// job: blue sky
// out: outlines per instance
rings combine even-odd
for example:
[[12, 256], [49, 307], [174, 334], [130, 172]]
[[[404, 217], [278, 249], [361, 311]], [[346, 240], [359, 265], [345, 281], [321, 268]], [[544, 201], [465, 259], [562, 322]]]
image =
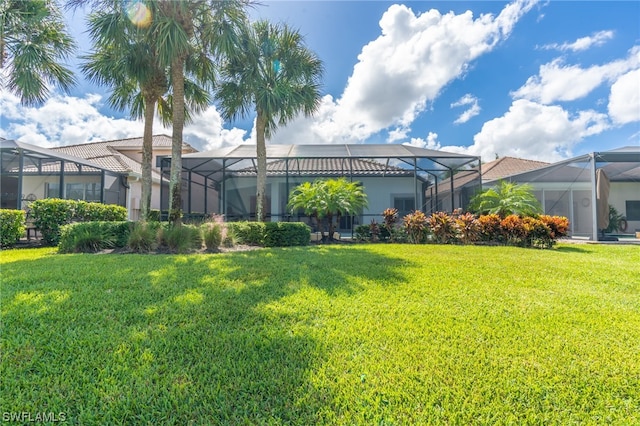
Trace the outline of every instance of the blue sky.
[[[301, 118], [278, 130], [269, 143], [405, 143], [427, 148], [481, 155], [484, 161], [492, 161], [496, 155], [555, 161], [588, 152], [640, 144], [640, 1], [561, 1], [539, 2], [525, 0], [512, 2], [479, 2], [294, 1], [266, 1], [251, 12], [253, 18], [286, 23], [300, 30], [309, 46], [325, 63], [322, 107], [313, 118]], [[57, 93], [40, 108], [23, 108], [11, 94], [0, 92], [1, 136], [43, 146], [52, 146], [142, 136], [142, 124], [106, 107], [106, 89], [90, 85], [78, 74], [79, 84], [69, 96]], [[185, 140], [201, 150], [241, 143], [253, 143], [253, 118], [229, 123], [223, 122], [214, 105], [184, 131]], [[71, 29], [79, 44], [79, 54], [91, 49], [84, 37], [83, 12], [68, 16]], [[154, 132], [171, 134], [158, 123]]]

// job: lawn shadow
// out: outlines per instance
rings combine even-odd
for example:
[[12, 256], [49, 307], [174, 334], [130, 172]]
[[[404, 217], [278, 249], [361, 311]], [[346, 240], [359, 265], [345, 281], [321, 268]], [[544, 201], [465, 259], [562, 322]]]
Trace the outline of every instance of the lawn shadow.
[[66, 413], [71, 423], [258, 424], [313, 424], [334, 398], [330, 390], [315, 387], [309, 377], [327, 358], [326, 344], [314, 335], [314, 325], [305, 309], [271, 309], [271, 305], [308, 287], [324, 291], [329, 297], [354, 294], [367, 285], [393, 285], [405, 280], [402, 269], [407, 262], [354, 247], [311, 247], [264, 250], [201, 256], [88, 255], [48, 256], [37, 260], [37, 273], [29, 260], [3, 265], [3, 299], [2, 315], [6, 334], [1, 372], [6, 379], [2, 392], [11, 405], [2, 407], [5, 412], [42, 407]]
[[562, 245], [564, 246], [559, 246], [554, 249], [559, 252], [570, 253], [592, 253], [593, 251], [581, 245]]

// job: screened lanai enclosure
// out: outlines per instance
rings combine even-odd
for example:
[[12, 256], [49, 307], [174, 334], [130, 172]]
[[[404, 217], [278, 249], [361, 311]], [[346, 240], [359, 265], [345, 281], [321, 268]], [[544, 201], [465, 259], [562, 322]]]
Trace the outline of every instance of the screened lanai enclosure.
[[[267, 183], [265, 209], [268, 221], [304, 221], [314, 226], [313, 221], [300, 212], [293, 214], [286, 207], [290, 192], [300, 183], [317, 179], [343, 177], [361, 183], [368, 198], [368, 208], [351, 217], [343, 217], [339, 226], [339, 231], [348, 232], [359, 224], [369, 224], [371, 220], [382, 221], [381, 213], [388, 207], [398, 208], [400, 217], [414, 210], [420, 210], [426, 213], [437, 211], [450, 211], [459, 207], [465, 208], [472, 194], [481, 187], [479, 157], [424, 149], [410, 146], [389, 144], [381, 145], [366, 144], [348, 145], [283, 145], [273, 144], [267, 146]], [[224, 215], [226, 220], [255, 220], [256, 198], [256, 145], [240, 145], [209, 151], [184, 155], [182, 159], [183, 171], [182, 199], [185, 217], [215, 213]], [[168, 182], [170, 167], [170, 157], [159, 160], [164, 179], [161, 200], [162, 210], [168, 210]], [[456, 196], [439, 197], [437, 183], [454, 176], [450, 187]], [[475, 169], [475, 178], [454, 188], [456, 175], [459, 171]]]
[[44, 148], [13, 140], [0, 139], [0, 188], [1, 192], [0, 201], [1, 208], [12, 209], [26, 209], [31, 201], [44, 198], [60, 198], [101, 202], [108, 204], [116, 204], [124, 206], [126, 202], [126, 176], [107, 170], [98, 163], [60, 153]]
[[[636, 231], [640, 231], [640, 147], [631, 146], [604, 152], [595, 152], [580, 156], [531, 171], [507, 177], [504, 180], [520, 183], [526, 183], [531, 185], [546, 214], [564, 216], [570, 220], [570, 235], [574, 237], [582, 237], [594, 240], [607, 238], [604, 231], [609, 225], [609, 207], [614, 207], [626, 220], [626, 229], [620, 228], [612, 232], [621, 237], [626, 235], [635, 236]], [[496, 182], [484, 182], [485, 189]]]

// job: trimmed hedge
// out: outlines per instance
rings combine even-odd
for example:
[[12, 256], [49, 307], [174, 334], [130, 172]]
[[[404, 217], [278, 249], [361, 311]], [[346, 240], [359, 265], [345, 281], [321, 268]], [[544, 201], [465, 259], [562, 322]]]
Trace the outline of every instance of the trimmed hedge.
[[60, 240], [60, 230], [61, 226], [76, 221], [82, 222], [87, 221], [126, 221], [127, 211], [125, 207], [114, 205], [107, 205], [100, 203], [50, 198], [33, 201], [31, 205], [31, 213], [34, 219], [34, 224], [38, 230], [42, 233], [44, 243], [50, 245], [57, 245]]
[[26, 227], [26, 214], [24, 210], [0, 209], [0, 247], [11, 247], [21, 238], [25, 231]]
[[300, 222], [231, 222], [226, 224], [229, 232], [233, 234], [237, 242], [241, 244], [256, 245], [270, 247], [297, 246], [309, 245], [310, 240], [311, 230], [308, 225]]
[[62, 253], [95, 252], [103, 249], [119, 247], [126, 247], [133, 223], [126, 221], [92, 221], [90, 222], [80, 222], [64, 225], [60, 228], [60, 240], [58, 246], [58, 251]]

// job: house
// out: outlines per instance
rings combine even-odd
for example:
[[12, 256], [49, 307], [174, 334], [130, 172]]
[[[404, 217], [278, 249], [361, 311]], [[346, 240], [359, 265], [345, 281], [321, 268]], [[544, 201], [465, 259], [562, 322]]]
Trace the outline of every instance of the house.
[[[2, 160], [2, 208], [22, 208], [27, 202], [43, 198], [61, 198], [94, 201], [125, 206], [129, 212], [129, 219], [134, 220], [139, 218], [140, 210], [142, 163], [142, 138], [123, 139], [64, 146], [47, 149], [17, 141], [0, 140]], [[152, 209], [160, 209], [160, 183], [161, 177], [155, 165], [157, 157], [171, 155], [171, 137], [164, 135], [157, 135], [153, 137], [152, 184]], [[190, 144], [183, 143], [183, 154], [197, 152]]]
[[[602, 220], [608, 215], [608, 205], [613, 206], [626, 217], [628, 224], [626, 232], [633, 233], [640, 228], [640, 146], [628, 146], [609, 151], [594, 152], [526, 171], [500, 177], [510, 182], [525, 183], [531, 185], [546, 214], [565, 216], [569, 219], [571, 236], [588, 238], [595, 241], [604, 228]], [[499, 178], [483, 181], [483, 187], [491, 186], [497, 182]], [[599, 181], [606, 180], [608, 191], [600, 191]]]
[[[344, 177], [361, 183], [368, 198], [368, 207], [356, 215], [341, 219], [340, 228], [343, 233], [349, 231], [359, 224], [368, 224], [373, 218], [380, 223], [382, 210], [394, 206], [403, 215], [413, 210], [428, 210], [426, 193], [430, 187], [443, 179], [446, 174], [453, 174], [461, 168], [477, 166], [480, 161], [479, 157], [418, 148], [410, 146], [391, 144], [283, 145], [271, 144], [267, 146], [267, 181], [265, 210], [269, 221], [310, 220], [299, 214], [293, 215], [286, 208], [289, 194], [300, 183], [317, 179]], [[182, 195], [187, 206], [184, 210], [187, 216], [191, 214], [212, 213], [224, 214], [228, 220], [251, 219], [255, 218], [256, 194], [256, 145], [240, 145], [211, 151], [187, 154], [182, 157], [183, 173], [186, 190]], [[202, 210], [203, 201], [194, 195], [197, 188], [205, 188], [206, 200], [217, 196], [217, 207], [216, 211]], [[468, 186], [480, 187], [479, 173], [475, 171], [475, 179], [469, 179]], [[164, 176], [168, 176], [170, 161], [168, 157], [161, 168]], [[168, 199], [162, 198], [161, 203], [164, 211], [168, 205]], [[462, 205], [452, 204], [447, 206], [450, 211]]]

